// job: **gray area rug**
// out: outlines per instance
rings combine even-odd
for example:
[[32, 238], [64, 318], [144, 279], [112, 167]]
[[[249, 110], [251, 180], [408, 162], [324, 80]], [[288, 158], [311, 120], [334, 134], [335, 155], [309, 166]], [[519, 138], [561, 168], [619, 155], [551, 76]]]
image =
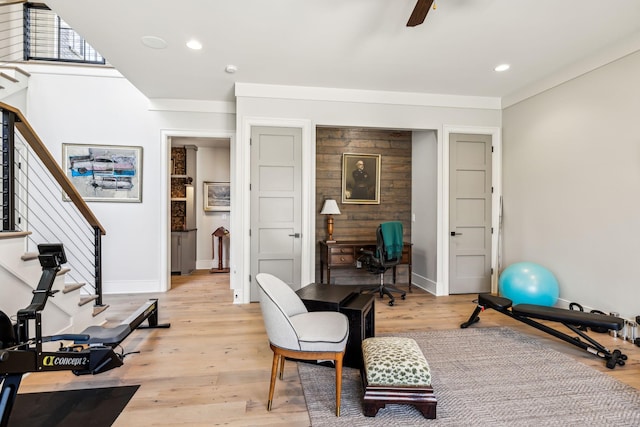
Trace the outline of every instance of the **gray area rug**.
[[388, 405], [373, 418], [362, 416], [362, 388], [359, 371], [351, 368], [344, 368], [341, 417], [335, 417], [335, 378], [333, 369], [299, 362], [298, 367], [312, 426], [496, 426], [640, 426], [640, 392], [559, 352], [545, 347], [535, 339], [507, 328], [470, 328], [464, 329], [396, 334], [416, 339], [428, 361], [432, 374], [432, 383], [437, 400], [437, 420], [427, 420], [411, 405]]

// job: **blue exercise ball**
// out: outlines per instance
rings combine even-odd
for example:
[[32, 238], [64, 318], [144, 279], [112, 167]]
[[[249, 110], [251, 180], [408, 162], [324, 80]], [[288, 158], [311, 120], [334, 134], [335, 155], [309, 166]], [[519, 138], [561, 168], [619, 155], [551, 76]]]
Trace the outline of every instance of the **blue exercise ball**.
[[502, 273], [499, 278], [499, 291], [501, 295], [511, 300], [514, 305], [523, 303], [546, 306], [554, 306], [559, 296], [559, 285], [553, 273], [541, 265], [531, 262], [520, 262], [509, 265]]

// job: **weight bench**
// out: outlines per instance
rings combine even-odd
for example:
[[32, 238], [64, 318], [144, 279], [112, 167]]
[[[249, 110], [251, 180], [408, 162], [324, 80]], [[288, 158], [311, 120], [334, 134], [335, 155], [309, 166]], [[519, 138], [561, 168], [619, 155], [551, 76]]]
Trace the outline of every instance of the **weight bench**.
[[[467, 322], [461, 323], [460, 328], [466, 328], [479, 321], [479, 313], [487, 308], [493, 309], [508, 316], [549, 334], [605, 360], [607, 368], [612, 369], [618, 365], [623, 366], [628, 357], [619, 350], [610, 351], [595, 340], [584, 333], [579, 327], [588, 327], [619, 331], [624, 327], [624, 319], [617, 317], [603, 314], [591, 313], [554, 307], [541, 306], [530, 304], [519, 304], [513, 305], [510, 299], [489, 294], [478, 294], [477, 306]], [[538, 319], [560, 323], [580, 336], [572, 337], [563, 332], [538, 322], [532, 319]]]

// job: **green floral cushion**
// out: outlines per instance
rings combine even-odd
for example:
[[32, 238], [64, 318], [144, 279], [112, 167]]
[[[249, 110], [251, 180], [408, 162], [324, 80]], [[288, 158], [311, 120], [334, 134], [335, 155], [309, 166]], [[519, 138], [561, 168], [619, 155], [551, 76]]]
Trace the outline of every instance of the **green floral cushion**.
[[415, 340], [409, 338], [391, 337], [374, 337], [363, 340], [362, 345], [365, 373], [369, 385], [378, 386], [431, 386], [430, 370], [427, 362]]

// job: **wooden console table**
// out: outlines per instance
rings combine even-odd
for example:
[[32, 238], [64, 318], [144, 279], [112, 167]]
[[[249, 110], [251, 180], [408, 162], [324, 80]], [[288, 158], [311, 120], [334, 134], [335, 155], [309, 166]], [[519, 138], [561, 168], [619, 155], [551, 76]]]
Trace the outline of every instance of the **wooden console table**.
[[[327, 279], [326, 283], [331, 284], [330, 279], [331, 269], [336, 268], [358, 268], [357, 261], [363, 250], [376, 251], [376, 241], [368, 240], [343, 240], [331, 242], [320, 241], [320, 283], [324, 283], [324, 273], [326, 268], [326, 275]], [[411, 267], [412, 247], [411, 243], [403, 242], [403, 249], [400, 265], [408, 265], [409, 291], [411, 291]], [[396, 283], [396, 268], [394, 265], [393, 270], [393, 283]]]

